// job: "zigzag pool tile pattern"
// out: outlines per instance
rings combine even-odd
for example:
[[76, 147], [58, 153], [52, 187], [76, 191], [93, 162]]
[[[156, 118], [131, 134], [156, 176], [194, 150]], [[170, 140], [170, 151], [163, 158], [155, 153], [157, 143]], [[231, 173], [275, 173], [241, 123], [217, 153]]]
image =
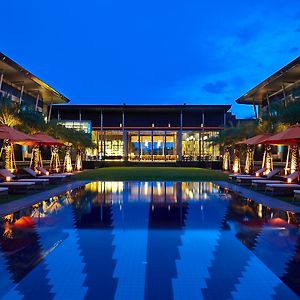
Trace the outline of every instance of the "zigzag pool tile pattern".
[[235, 194], [227, 193], [212, 183], [173, 183], [134, 182], [114, 183], [100, 182], [59, 196], [56, 210], [50, 212], [45, 208], [52, 203], [53, 199], [38, 205], [42, 216], [30, 218], [34, 208], [29, 207], [14, 214], [10, 222], [4, 221], [0, 241], [0, 299], [43, 299], [116, 299], [120, 300], [143, 299], [196, 299], [213, 300], [254, 299], [293, 300], [300, 299], [300, 266], [299, 251], [300, 247], [299, 218], [283, 211], [267, 208]]

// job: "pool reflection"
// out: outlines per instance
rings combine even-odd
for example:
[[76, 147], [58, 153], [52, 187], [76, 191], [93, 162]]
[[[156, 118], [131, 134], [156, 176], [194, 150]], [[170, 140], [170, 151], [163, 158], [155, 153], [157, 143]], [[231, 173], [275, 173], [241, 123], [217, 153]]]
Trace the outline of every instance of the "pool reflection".
[[[5, 295], [19, 295], [29, 297], [34, 289], [36, 298], [53, 298], [53, 294], [63, 297], [63, 293], [75, 291], [87, 299], [99, 298], [99, 290], [104, 299], [122, 298], [126, 295], [138, 295], [138, 298], [155, 299], [159, 297], [166, 299], [178, 298], [184, 291], [186, 298], [198, 299], [200, 289], [204, 299], [210, 299], [216, 296], [214, 290], [223, 295], [220, 299], [228, 299], [237, 291], [246, 291], [246, 279], [256, 258], [264, 264], [271, 273], [274, 287], [269, 287], [279, 298], [288, 291], [283, 283], [291, 289], [290, 300], [295, 294], [300, 295], [300, 261], [299, 216], [291, 212], [269, 208], [223, 189], [210, 182], [94, 182], [75, 190], [71, 190], [1, 218], [0, 263], [3, 268], [0, 277], [0, 299]], [[55, 279], [58, 275], [63, 281], [67, 281], [67, 268], [76, 268], [77, 285], [60, 288]], [[231, 266], [229, 274], [224, 264]], [[36, 287], [36, 280], [44, 283]]]

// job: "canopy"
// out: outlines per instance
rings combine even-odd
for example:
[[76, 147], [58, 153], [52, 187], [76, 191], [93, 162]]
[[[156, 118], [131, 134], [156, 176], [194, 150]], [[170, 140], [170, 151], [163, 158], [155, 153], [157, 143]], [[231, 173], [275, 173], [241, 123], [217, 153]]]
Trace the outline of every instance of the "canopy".
[[262, 141], [263, 144], [284, 145], [289, 145], [293, 144], [300, 143], [300, 125], [298, 124], [296, 124], [279, 133], [268, 138]]
[[38, 141], [36, 138], [17, 130], [11, 127], [6, 126], [2, 125], [1, 127], [0, 125], [0, 139], [6, 139], [10, 141], [11, 142], [23, 145], [35, 145], [39, 142]]
[[46, 135], [45, 133], [40, 132], [35, 134], [34, 134], [31, 136], [38, 140], [40, 145], [52, 145], [63, 146], [64, 144], [64, 143], [51, 137], [51, 136]]
[[272, 136], [272, 134], [266, 133], [265, 134], [261, 134], [250, 138], [242, 141], [240, 141], [236, 143], [237, 145], [241, 144], [250, 145], [255, 145], [263, 143], [261, 142]]

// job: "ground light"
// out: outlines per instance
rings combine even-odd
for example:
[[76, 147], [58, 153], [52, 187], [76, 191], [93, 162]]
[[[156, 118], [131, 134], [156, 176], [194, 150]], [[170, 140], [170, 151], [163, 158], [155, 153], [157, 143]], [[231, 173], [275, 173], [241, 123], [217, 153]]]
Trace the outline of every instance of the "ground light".
[[80, 151], [78, 148], [76, 157], [75, 162], [75, 171], [81, 171], [82, 169], [82, 160], [81, 149]]
[[234, 150], [233, 166], [233, 173], [239, 173], [240, 171], [240, 152], [238, 148], [236, 146]]

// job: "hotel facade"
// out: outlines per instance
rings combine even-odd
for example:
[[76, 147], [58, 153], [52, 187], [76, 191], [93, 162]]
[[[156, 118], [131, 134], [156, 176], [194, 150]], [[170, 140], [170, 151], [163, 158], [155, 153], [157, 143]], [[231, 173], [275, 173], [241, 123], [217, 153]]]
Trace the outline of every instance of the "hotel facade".
[[86, 160], [125, 161], [149, 161], [162, 162], [216, 160], [220, 160], [220, 150], [218, 146], [213, 146], [209, 140], [212, 137], [216, 137], [230, 121], [236, 121], [229, 111], [231, 105], [127, 105], [52, 105], [50, 119], [56, 119], [62, 124], [67, 127], [83, 130], [91, 135], [95, 148], [86, 150]]

